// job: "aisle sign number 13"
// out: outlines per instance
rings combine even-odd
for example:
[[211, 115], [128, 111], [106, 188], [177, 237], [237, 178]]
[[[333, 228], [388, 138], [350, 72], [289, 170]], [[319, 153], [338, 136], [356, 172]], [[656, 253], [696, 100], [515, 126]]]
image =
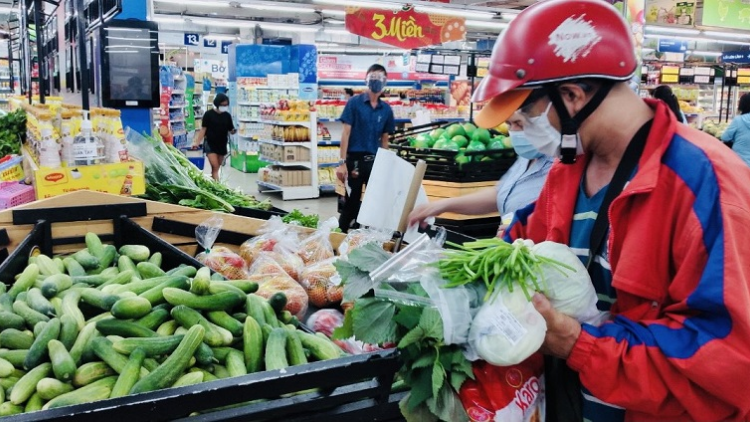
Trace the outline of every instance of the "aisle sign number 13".
[[199, 46], [200, 42], [200, 35], [195, 33], [185, 33], [184, 36], [184, 45], [189, 46]]

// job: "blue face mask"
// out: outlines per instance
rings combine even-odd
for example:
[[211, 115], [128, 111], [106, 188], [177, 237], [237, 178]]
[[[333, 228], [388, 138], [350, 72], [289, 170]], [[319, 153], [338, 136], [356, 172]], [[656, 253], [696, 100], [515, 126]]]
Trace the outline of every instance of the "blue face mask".
[[543, 156], [543, 154], [531, 144], [526, 136], [523, 131], [510, 131], [509, 134], [513, 148], [519, 156], [530, 160], [539, 158]]
[[381, 93], [384, 87], [384, 83], [382, 80], [376, 79], [369, 79], [367, 83], [367, 85], [370, 91], [376, 94]]

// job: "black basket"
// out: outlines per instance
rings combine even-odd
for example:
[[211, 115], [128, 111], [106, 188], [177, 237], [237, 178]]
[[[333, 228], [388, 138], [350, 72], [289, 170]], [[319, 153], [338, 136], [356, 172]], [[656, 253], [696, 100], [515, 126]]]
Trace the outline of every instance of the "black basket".
[[259, 219], [268, 220], [274, 216], [278, 216], [283, 217], [289, 214], [289, 212], [279, 208], [273, 207], [269, 210], [264, 210], [252, 208], [240, 207], [235, 207], [235, 212], [232, 214]]
[[[472, 158], [472, 162], [461, 164], [457, 163], [454, 158], [460, 153], [456, 151], [429, 149], [423, 149], [400, 145], [392, 145], [391, 148], [402, 158], [415, 165], [419, 160], [424, 160], [427, 165], [424, 179], [451, 182], [473, 182], [496, 181], [500, 179], [515, 162], [517, 158], [515, 152], [511, 149], [476, 151], [465, 151], [464, 155]], [[478, 161], [485, 157], [491, 157], [489, 161]]]
[[[173, 421], [247, 421], [266, 420], [305, 421], [342, 421], [347, 420], [370, 421], [400, 420], [397, 395], [390, 395], [390, 387], [396, 372], [400, 365], [397, 350], [393, 349], [292, 367], [282, 370], [268, 371], [193, 385], [83, 404], [5, 417], [2, 421], [13, 422], [50, 421], [101, 422]], [[140, 244], [148, 246], [152, 252], [162, 252], [164, 266], [173, 267], [181, 264], [201, 266], [194, 258], [171, 245], [125, 216], [111, 217], [117, 211], [135, 218], [145, 216], [145, 205], [140, 203], [111, 206], [97, 206], [26, 210], [14, 210], [14, 222], [27, 225], [34, 219], [39, 219], [26, 237], [0, 266], [0, 279], [9, 285], [14, 281], [14, 276], [24, 269], [32, 252], [36, 249], [51, 256], [54, 247], [84, 243], [84, 233], [69, 238], [52, 238], [52, 222], [91, 220], [113, 220], [113, 233], [100, 235], [101, 239], [118, 247], [125, 244]], [[230, 232], [223, 233], [223, 237], [240, 237]], [[197, 416], [189, 416], [194, 412], [204, 412]], [[207, 412], [221, 407], [226, 409]]]

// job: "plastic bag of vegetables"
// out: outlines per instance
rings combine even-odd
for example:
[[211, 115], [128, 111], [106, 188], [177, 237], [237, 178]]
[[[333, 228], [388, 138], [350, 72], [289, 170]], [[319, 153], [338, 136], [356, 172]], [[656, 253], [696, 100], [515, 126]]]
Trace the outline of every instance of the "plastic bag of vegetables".
[[301, 272], [300, 283], [307, 292], [311, 303], [317, 307], [325, 307], [339, 304], [343, 298], [343, 287], [341, 284], [341, 279], [337, 272], [334, 262], [338, 258], [334, 258], [319, 262], [307, 267]]
[[307, 310], [309, 299], [306, 291], [297, 281], [290, 277], [268, 252], [263, 252], [256, 259], [254, 263], [247, 272], [250, 274], [247, 279], [258, 282], [259, 286], [258, 290], [255, 294], [268, 299], [276, 293], [281, 292], [285, 294], [287, 298], [287, 303], [284, 308], [296, 316], [303, 316]]
[[198, 242], [205, 250], [196, 256], [196, 259], [204, 265], [219, 273], [229, 279], [247, 279], [248, 275], [245, 262], [240, 256], [229, 249], [221, 246], [214, 246], [223, 225], [223, 221], [220, 217], [214, 216], [200, 224], [196, 229], [196, 238]]
[[357, 248], [370, 243], [376, 243], [381, 247], [392, 238], [392, 231], [366, 228], [349, 231], [348, 233], [338, 248], [339, 255], [345, 255]]
[[244, 259], [248, 266], [251, 266], [259, 255], [263, 253], [273, 257], [292, 278], [299, 281], [300, 273], [304, 267], [304, 263], [301, 257], [297, 255], [297, 246], [299, 243], [299, 235], [296, 228], [286, 225], [280, 217], [274, 216], [265, 224], [261, 230], [261, 235], [244, 242], [240, 247], [240, 256]]
[[332, 217], [321, 224], [320, 228], [309, 237], [302, 242], [298, 254], [302, 259], [305, 265], [310, 265], [314, 263], [326, 260], [334, 257], [334, 252], [333, 247], [330, 241], [330, 235], [334, 228], [338, 227], [338, 222], [336, 218]]

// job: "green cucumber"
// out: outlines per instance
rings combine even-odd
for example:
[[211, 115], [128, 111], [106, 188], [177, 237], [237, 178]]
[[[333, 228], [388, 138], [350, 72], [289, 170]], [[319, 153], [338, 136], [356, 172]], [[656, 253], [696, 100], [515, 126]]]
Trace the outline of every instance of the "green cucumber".
[[288, 336], [286, 345], [286, 349], [288, 362], [291, 366], [300, 365], [308, 363], [304, 348], [298, 335], [297, 334], [296, 329], [288, 330]]
[[12, 328], [20, 330], [26, 328], [26, 322], [24, 318], [14, 313], [2, 311], [0, 311], [0, 330]]
[[[113, 348], [113, 344], [109, 339], [102, 337], [97, 337], [92, 340], [92, 347], [96, 355], [116, 371], [118, 374], [122, 372], [127, 364], [128, 358], [124, 355], [119, 353]], [[140, 376], [144, 376], [148, 374], [148, 370], [145, 368], [141, 368]]]
[[38, 337], [39, 336], [46, 325], [48, 323], [44, 322], [38, 322], [33, 328], [33, 334], [34, 338]]
[[97, 268], [100, 263], [99, 259], [94, 256], [86, 249], [82, 249], [71, 256], [86, 270], [93, 270]]
[[80, 290], [81, 298], [87, 304], [105, 311], [110, 311], [115, 303], [120, 299], [118, 296], [107, 294], [98, 289], [89, 287]]
[[266, 323], [265, 314], [263, 310], [262, 302], [266, 300], [261, 297], [254, 294], [248, 294], [246, 302], [246, 311], [247, 315], [251, 317], [262, 327]]
[[74, 318], [69, 315], [64, 315], [60, 318], [61, 322], [61, 330], [59, 338], [67, 350], [71, 350], [74, 345], [80, 331], [78, 327], [77, 323]]
[[202, 373], [204, 378], [204, 382], [215, 381], [219, 379], [219, 378], [214, 375], [214, 374], [203, 368], [197, 367], [193, 367], [189, 369], [188, 373], [193, 373], [198, 372]]
[[6, 329], [0, 332], [0, 345], [4, 348], [15, 350], [22, 349], [30, 349], [34, 342], [34, 338], [33, 334], [15, 329], [12, 328]]
[[87, 232], [85, 235], [85, 243], [89, 253], [95, 257], [100, 258], [104, 255], [105, 247], [98, 235], [92, 232]]
[[156, 331], [158, 335], [163, 336], [168, 336], [174, 334], [179, 325], [175, 320], [172, 319], [163, 323], [158, 327]]
[[311, 352], [312, 356], [321, 361], [335, 359], [341, 356], [343, 352], [337, 345], [323, 335], [320, 336], [311, 334], [298, 330], [296, 333], [300, 340], [303, 346]]
[[184, 337], [180, 335], [173, 335], [164, 337], [160, 336], [156, 337], [142, 338], [124, 338], [121, 340], [113, 342], [112, 346], [116, 352], [128, 355], [137, 349], [142, 349], [146, 356], [150, 357], [168, 354], [172, 353], [177, 347]]
[[86, 270], [76, 260], [71, 257], [67, 257], [63, 259], [63, 261], [67, 272], [70, 277], [81, 276], [86, 276]]
[[219, 310], [229, 310], [245, 302], [247, 296], [243, 293], [240, 295], [234, 292], [226, 291], [205, 296], [198, 296], [186, 291], [174, 288], [165, 288], [163, 291], [164, 297], [169, 304], [176, 305], [184, 305], [194, 309], [210, 311]]
[[289, 366], [286, 354], [286, 344], [288, 340], [288, 334], [286, 330], [282, 328], [274, 328], [270, 334], [266, 345], [265, 356], [265, 362], [266, 370], [274, 370], [283, 369]]
[[[12, 306], [14, 299], [10, 295], [8, 292], [0, 294], [0, 312], [8, 312], [12, 313], [13, 311]], [[1, 325], [0, 328], [2, 328]]]
[[261, 370], [263, 364], [264, 338], [260, 324], [252, 317], [248, 316], [245, 321], [243, 329], [243, 347], [245, 362], [248, 373], [253, 373]]
[[59, 337], [61, 326], [61, 322], [57, 317], [48, 322], [38, 337], [36, 337], [24, 361], [24, 369], [29, 370], [35, 368], [43, 362], [48, 356], [48, 344], [51, 340], [55, 340]]
[[110, 398], [122, 397], [128, 395], [130, 391], [136, 383], [138, 381], [146, 354], [143, 349], [137, 348], [131, 354], [125, 366], [119, 376], [116, 383], [113, 388], [111, 393]]
[[225, 364], [227, 355], [228, 355], [229, 351], [233, 350], [237, 350], [231, 347], [213, 347], [211, 349], [213, 353], [216, 360], [220, 363]]
[[51, 378], [47, 377], [40, 380], [36, 385], [37, 392], [43, 400], [50, 400], [56, 397], [74, 390], [75, 389], [71, 384], [63, 382], [55, 378]]
[[37, 383], [42, 379], [48, 376], [52, 371], [52, 365], [49, 363], [43, 363], [33, 368], [25, 375], [19, 379], [12, 389], [9, 398], [11, 403], [19, 405], [27, 401], [36, 390]]
[[215, 281], [211, 284], [227, 284], [237, 288], [247, 294], [254, 293], [257, 291], [259, 286], [257, 282], [252, 281], [248, 280], [226, 280], [222, 281]]
[[213, 364], [215, 360], [213, 349], [204, 342], [198, 347], [198, 349], [195, 354], [196, 361], [199, 365], [203, 365], [205, 366]]
[[201, 343], [205, 332], [204, 328], [198, 325], [196, 325], [190, 328], [180, 344], [177, 348], [159, 367], [137, 382], [130, 392], [131, 394], [135, 394], [157, 390], [172, 386], [188, 367], [191, 359]]
[[205, 330], [204, 340], [208, 345], [213, 347], [224, 346], [228, 346], [232, 344], [233, 340], [232, 334], [227, 330], [211, 323], [197, 311], [184, 305], [178, 305], [173, 308], [171, 312], [172, 317], [181, 325], [186, 328], [190, 328], [196, 325], [201, 325]]
[[143, 279], [153, 278], [167, 276], [166, 272], [154, 264], [147, 262], [139, 262], [136, 266], [139, 273]]
[[132, 261], [137, 263], [149, 260], [148, 259], [151, 254], [149, 248], [143, 245], [124, 245], [120, 247], [119, 252], [121, 255], [128, 256]]
[[204, 381], [204, 373], [197, 371], [195, 372], [190, 372], [181, 376], [171, 387], [180, 387], [193, 385], [201, 383]]
[[210, 269], [207, 267], [203, 267], [198, 270], [196, 275], [191, 282], [189, 291], [196, 295], [204, 295], [209, 294], [210, 282], [211, 284], [210, 275]]
[[129, 257], [124, 255], [120, 255], [118, 259], [117, 265], [120, 273], [127, 271], [132, 271], [133, 275], [139, 278], [141, 278], [137, 271], [137, 268], [135, 264]]
[[15, 300], [20, 293], [26, 291], [33, 286], [35, 282], [37, 277], [40, 273], [39, 268], [36, 264], [29, 264], [24, 270], [19, 277], [14, 283], [7, 293], [11, 298]]
[[106, 318], [108, 319], [103, 319], [96, 322], [96, 329], [103, 335], [116, 335], [124, 337], [153, 337], [157, 336], [156, 332], [134, 322], [120, 320], [115, 318]]
[[96, 288], [104, 291], [105, 287], [113, 285], [121, 285], [129, 283], [133, 280], [133, 275], [135, 274], [135, 270], [124, 270], [126, 271], [121, 271], [115, 276], [110, 278], [105, 282]]
[[70, 381], [74, 375], [77, 368], [75, 362], [62, 342], [53, 339], [48, 343], [49, 355], [54, 373], [56, 378], [62, 381]]
[[80, 330], [72, 347], [69, 349], [71, 356], [76, 364], [79, 365], [83, 362], [82, 358], [88, 344], [95, 334], [97, 333], [96, 324], [90, 322], [84, 326], [84, 328]]
[[138, 295], [146, 299], [154, 306], [166, 302], [162, 291], [166, 288], [170, 288], [187, 289], [190, 284], [188, 278], [183, 276], [177, 276], [167, 280], [156, 286]]
[[103, 274], [88, 274], [90, 275], [72, 277], [73, 284], [81, 284], [90, 286], [94, 287], [98, 287], [103, 285], [109, 282], [113, 278]]
[[88, 385], [97, 381], [117, 374], [106, 362], [97, 361], [95, 362], [89, 362], [78, 367], [74, 375], [72, 384], [79, 388]]
[[223, 379], [230, 378], [231, 375], [225, 366], [217, 364], [216, 363], [213, 367], [214, 371], [213, 372], [216, 377], [220, 379]]
[[49, 317], [55, 316], [55, 309], [48, 299], [44, 296], [39, 288], [34, 287], [28, 290], [26, 300], [27, 304], [33, 309], [38, 312]]
[[226, 360], [226, 367], [229, 373], [230, 377], [233, 377], [245, 375], [248, 373], [246, 365], [245, 365], [243, 353], [238, 350], [232, 349], [228, 354]]
[[[57, 274], [45, 278], [45, 279], [41, 286], [41, 291], [43, 295], [47, 298], [51, 298], [68, 289], [72, 287], [73, 283], [71, 276], [64, 274]], [[76, 261], [70, 259], [74, 262]]]
[[224, 328], [231, 332], [234, 337], [241, 337], [243, 333], [243, 324], [224, 311], [210, 311], [206, 313], [208, 320], [219, 326]]
[[165, 276], [163, 277], [159, 277], [133, 281], [124, 285], [116, 286], [117, 288], [113, 290], [113, 294], [120, 294], [124, 292], [132, 292], [138, 295], [143, 293], [168, 281], [173, 281], [178, 277], [187, 281], [187, 277], [183, 276]]
[[79, 304], [81, 296], [80, 291], [72, 289], [70, 289], [65, 292], [62, 301], [62, 315], [68, 314], [75, 319], [75, 320], [80, 331], [85, 326], [86, 320], [82, 312], [79, 308]]
[[57, 267], [59, 272], [61, 273], [65, 273], [66, 272], [66, 268], [62, 259], [63, 258], [59, 256], [55, 256], [54, 258], [53, 256], [53, 261]]
[[140, 297], [133, 297], [131, 298], [122, 298], [115, 303], [110, 310], [113, 316], [120, 319], [128, 319], [141, 318], [150, 312], [152, 308], [151, 304], [147, 299]]
[[0, 359], [3, 359], [7, 361], [17, 368], [23, 368], [23, 364], [28, 354], [29, 350], [19, 349], [18, 350], [0, 349]]
[[65, 406], [69, 406], [79, 404], [88, 403], [109, 398], [112, 390], [117, 380], [117, 376], [107, 376], [73, 391], [56, 397], [43, 406], [43, 410], [52, 409]]
[[44, 402], [39, 393], [35, 392], [27, 401], [25, 406], [24, 413], [29, 413], [42, 410]]
[[10, 376], [15, 370], [15, 369], [12, 363], [11, 364], [8, 360], [1, 358], [0, 359], [0, 378], [4, 378]]
[[0, 404], [0, 417], [10, 416], [23, 413], [26, 409], [22, 406], [13, 404], [8, 401]]
[[282, 326], [277, 317], [274, 309], [268, 301], [263, 300], [259, 302], [264, 315], [266, 324], [279, 328]]
[[170, 313], [168, 308], [162, 305], [158, 305], [151, 310], [148, 314], [135, 321], [136, 323], [152, 330], [156, 330], [160, 325], [170, 319]]
[[183, 276], [191, 278], [197, 276], [197, 269], [192, 266], [182, 266], [177, 268], [176, 268], [167, 272], [168, 275]]
[[39, 272], [41, 275], [48, 276], [61, 273], [58, 267], [51, 258], [43, 254], [39, 254], [36, 258], [35, 264], [39, 267]]
[[238, 321], [242, 323], [243, 322], [244, 322], [248, 315], [244, 312], [236, 312], [231, 315], [231, 316]]
[[117, 254], [116, 248], [112, 245], [106, 245], [102, 254], [99, 258], [99, 265], [88, 273], [93, 274], [104, 274], [105, 270], [109, 273], [106, 275], [116, 275], [117, 268], [111, 268]]
[[244, 300], [247, 294], [241, 289], [228, 282], [214, 281], [210, 283], [209, 290], [209, 294], [217, 294], [223, 292], [234, 292], [238, 297], [242, 296], [244, 302]]
[[162, 254], [161, 252], [157, 252], [153, 254], [152, 254], [150, 258], [149, 257], [148, 262], [153, 264], [157, 266], [157, 267], [161, 267], [163, 259]]

